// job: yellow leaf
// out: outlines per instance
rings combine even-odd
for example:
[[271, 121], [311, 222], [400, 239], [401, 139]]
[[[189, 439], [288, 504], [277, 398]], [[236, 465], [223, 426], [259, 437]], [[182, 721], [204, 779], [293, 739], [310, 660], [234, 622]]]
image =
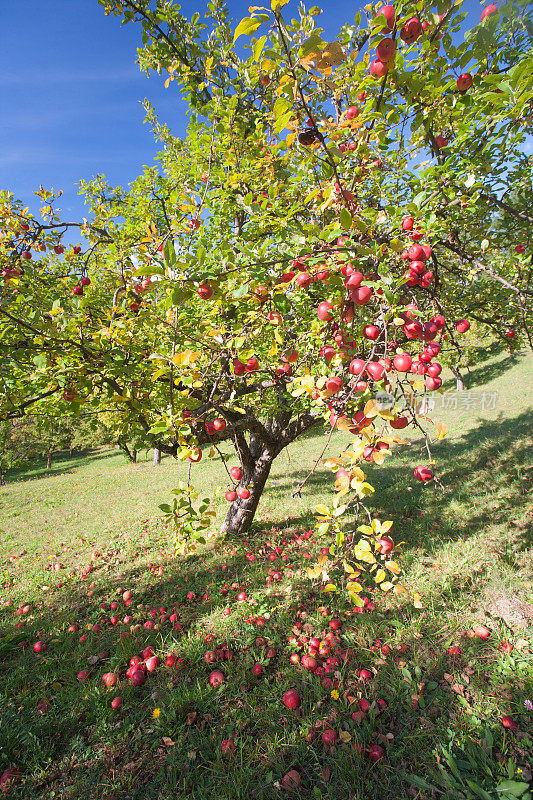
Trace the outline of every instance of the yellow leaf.
[[418, 381], [416, 380], [411, 382], [411, 386], [412, 386], [415, 392], [420, 392], [424, 391], [425, 385], [423, 381]]
[[375, 463], [379, 465], [383, 464], [385, 459], [388, 454], [390, 455], [390, 452], [385, 450], [381, 450], [379, 451], [374, 453], [372, 457], [372, 458], [374, 462]]
[[327, 459], [322, 462], [325, 467], [332, 470], [337, 470], [340, 466], [344, 466], [345, 462], [339, 458], [332, 457]]
[[349, 490], [350, 486], [350, 476], [342, 476], [336, 480], [335, 485], [335, 491], [340, 492], [344, 494]]
[[395, 585], [394, 589], [394, 593], [397, 594], [407, 594], [407, 590], [406, 589], [403, 585], [399, 583]]
[[292, 132], [294, 133], [289, 133], [286, 138], [286, 141], [287, 147], [291, 147], [294, 142], [296, 137], [296, 133]]
[[424, 607], [421, 601], [421, 596], [418, 592], [414, 592], [413, 597], [413, 604], [415, 608], [419, 609], [423, 609]]
[[370, 399], [366, 404], [364, 408], [364, 416], [370, 418], [379, 415], [379, 410], [376, 405], [373, 399]]
[[448, 430], [447, 426], [442, 423], [439, 422], [437, 426], [437, 439], [439, 440], [443, 439], [446, 435], [448, 431]]
[[321, 567], [329, 561], [329, 559], [327, 555], [321, 554], [318, 559], [317, 564], [321, 566]]
[[318, 578], [321, 574], [321, 570], [318, 566], [313, 568], [309, 567], [307, 570], [308, 577], [312, 579]]
[[349, 593], [350, 598], [356, 607], [362, 607], [364, 606], [364, 602], [360, 596], [356, 593]]
[[339, 738], [345, 743], [349, 743], [350, 742], [352, 738], [351, 734], [347, 731], [343, 730], [341, 730], [339, 734]]
[[328, 507], [324, 505], [320, 504], [316, 506], [315, 507], [314, 511], [321, 515], [330, 517], [330, 511]]
[[[362, 591], [363, 587], [359, 582], [349, 580], [347, 583], [347, 591], [356, 593]], [[351, 574], [355, 574], [357, 573], [353, 573]], [[359, 571], [358, 574], [360, 574]]]
[[386, 571], [382, 568], [381, 568], [376, 572], [375, 579], [376, 583], [382, 583], [386, 577]]
[[276, 343], [274, 341], [268, 351], [268, 354], [269, 356], [273, 356], [277, 354], [279, 350], [279, 349]]
[[324, 587], [324, 591], [331, 592], [335, 592], [336, 590], [336, 586], [333, 584], [329, 583]]
[[289, 2], [289, 0], [271, 0], [271, 8], [273, 11], [277, 11]]
[[387, 592], [394, 588], [393, 584], [387, 581], [380, 583], [380, 589], [385, 592]]
[[386, 521], [381, 523], [380, 532], [381, 535], [383, 535], [389, 531], [392, 527], [393, 523], [393, 521], [389, 520]]
[[392, 572], [396, 575], [400, 574], [400, 567], [397, 563], [397, 562], [392, 561], [388, 561], [387, 563], [386, 561], [386, 567]]

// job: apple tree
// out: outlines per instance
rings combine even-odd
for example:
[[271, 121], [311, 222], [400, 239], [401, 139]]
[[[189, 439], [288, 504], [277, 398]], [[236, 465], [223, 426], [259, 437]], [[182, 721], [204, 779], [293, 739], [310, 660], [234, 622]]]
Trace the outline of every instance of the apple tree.
[[[274, 459], [309, 428], [325, 425], [326, 442], [337, 428], [354, 434], [353, 448], [326, 463], [337, 473], [333, 506], [318, 508], [320, 533], [333, 537], [332, 550], [369, 565], [389, 589], [396, 579], [384, 580], [376, 562], [393, 548], [387, 527], [365, 525], [345, 538], [340, 518], [350, 510], [360, 523], [369, 493], [368, 464], [381, 465], [408, 425], [428, 438], [428, 463], [416, 468], [415, 478], [433, 484], [429, 442], [445, 434], [442, 427], [429, 434], [415, 402], [440, 389], [442, 364], [458, 364], [465, 339], [487, 330], [517, 347], [530, 341], [532, 218], [529, 204], [532, 164], [523, 147], [533, 121], [533, 28], [525, 0], [485, 8], [482, 14], [467, 20], [461, 2], [432, 9], [410, 2], [364, 7], [328, 42], [319, 23], [320, 9], [300, 7], [290, 21], [281, 0], [251, 10], [236, 26], [223, 5], [210, 2], [205, 13], [186, 19], [172, 1], [100, 0], [106, 12], [141, 25], [140, 68], [164, 76], [169, 92], [177, 90], [189, 107], [187, 135], [178, 139], [147, 103], [147, 116], [162, 147], [157, 168], [146, 168], [128, 189], [110, 186], [103, 175], [81, 185], [92, 212], [83, 224], [62, 221], [53, 192], [40, 188], [41, 221], [7, 192], [1, 195], [3, 280], [0, 299], [1, 405], [2, 419], [15, 419], [46, 402], [58, 416], [91, 410], [111, 420], [118, 438], [193, 462], [201, 461], [204, 444], [215, 457], [221, 442], [230, 443], [235, 457], [227, 464], [229, 509], [221, 531], [236, 534], [249, 530]], [[64, 234], [77, 226], [82, 245], [64, 246]]]

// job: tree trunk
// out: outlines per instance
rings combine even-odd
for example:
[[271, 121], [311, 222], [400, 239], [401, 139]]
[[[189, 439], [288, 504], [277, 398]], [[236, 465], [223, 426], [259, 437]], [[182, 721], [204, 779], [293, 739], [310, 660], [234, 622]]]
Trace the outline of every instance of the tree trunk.
[[131, 463], [136, 463], [137, 455], [137, 450], [135, 449], [131, 452], [128, 447], [126, 443], [119, 440], [117, 445], [127, 456]]
[[51, 451], [48, 451], [47, 454], [47, 464], [46, 469], [49, 470], [50, 470], [52, 461], [52, 455]]
[[0, 470], [0, 486], [2, 486], [6, 484], [4, 472], [1, 468]]
[[456, 391], [464, 391], [464, 380], [458, 366], [455, 367], [451, 367], [451, 370], [454, 375], [456, 379]]
[[159, 466], [161, 463], [161, 452], [158, 448], [154, 448], [153, 459], [153, 466]]
[[274, 459], [277, 454], [265, 448], [253, 463], [252, 469], [243, 465], [244, 474], [239, 485], [248, 488], [252, 495], [247, 499], [238, 498], [231, 505], [220, 529], [221, 533], [239, 534], [246, 532], [250, 529]]

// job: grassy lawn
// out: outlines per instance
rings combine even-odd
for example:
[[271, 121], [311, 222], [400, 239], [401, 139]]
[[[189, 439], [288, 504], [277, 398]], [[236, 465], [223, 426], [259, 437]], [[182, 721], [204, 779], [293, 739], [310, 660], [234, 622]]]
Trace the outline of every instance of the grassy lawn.
[[[437, 473], [444, 488], [435, 490], [412, 479], [414, 466], [428, 462], [416, 435], [380, 467], [368, 466], [369, 481], [377, 488], [371, 504], [373, 515], [390, 521], [410, 600], [375, 596], [376, 610], [358, 614], [304, 577], [306, 568], [326, 541], [300, 535], [313, 527], [313, 506], [332, 500], [332, 474], [317, 468], [298, 496], [293, 495], [326, 442], [320, 431], [293, 445], [277, 459], [248, 541], [212, 540], [199, 555], [176, 558], [158, 510], [187, 468], [169, 458], [154, 468], [150, 458], [132, 466], [115, 450], [56, 460], [49, 473], [40, 465], [12, 475], [0, 494], [3, 576], [0, 611], [0, 772], [15, 764], [22, 776], [4, 789], [4, 797], [121, 800], [187, 798], [198, 800], [265, 800], [285, 795], [326, 800], [417, 798], [527, 798], [533, 758], [533, 537], [531, 525], [531, 411], [528, 405], [533, 378], [532, 357], [495, 351], [481, 354], [470, 376], [470, 390], [458, 395], [450, 378], [430, 417], [447, 425], [449, 434], [433, 448]], [[323, 642], [333, 614], [343, 620], [339, 640], [329, 645], [338, 658], [319, 676], [291, 663], [290, 654], [306, 652], [287, 637], [315, 636]], [[129, 659], [149, 646], [163, 662], [136, 688], [125, 675]], [[193, 482], [211, 498], [224, 476], [221, 462], [204, 458], [193, 470]], [[350, 438], [336, 432], [325, 455], [337, 455]], [[301, 706], [291, 711], [281, 702], [285, 691], [297, 689]], [[290, 769], [297, 772], [302, 785], [291, 790], [281, 782]], [[226, 680], [216, 688], [207, 683], [212, 669], [220, 669]], [[466, 635], [475, 624], [488, 626], [488, 639]], [[119, 684], [107, 690], [101, 675], [116, 672]], [[214, 501], [219, 523], [228, 504], [219, 495]], [[321, 739], [327, 729], [337, 734], [333, 745]], [[232, 740], [235, 752], [222, 752], [222, 740]], [[501, 725], [506, 715], [516, 722], [516, 731]], [[281, 572], [280, 580], [266, 581], [272, 568]], [[170, 652], [184, 661], [165, 666]], [[207, 664], [203, 655], [212, 649], [216, 661]], [[124, 699], [120, 709], [110, 707], [115, 696]], [[132, 601], [126, 608], [123, 591], [132, 591]], [[34, 653], [34, 642], [43, 641], [43, 652]]]

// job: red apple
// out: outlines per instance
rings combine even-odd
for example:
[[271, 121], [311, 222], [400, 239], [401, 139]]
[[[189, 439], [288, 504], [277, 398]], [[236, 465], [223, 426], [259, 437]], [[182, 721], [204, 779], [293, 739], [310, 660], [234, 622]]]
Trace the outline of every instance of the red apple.
[[379, 59], [376, 58], [371, 62], [370, 67], [370, 73], [373, 77], [380, 78], [384, 77], [388, 71], [388, 64], [383, 62]]
[[317, 314], [319, 319], [323, 321], [327, 321], [331, 320], [332, 316], [331, 312], [332, 304], [328, 301], [322, 301], [317, 308]]
[[386, 20], [386, 26], [382, 30], [386, 32], [391, 32], [393, 31], [396, 19], [395, 10], [392, 5], [387, 5], [378, 11], [378, 19], [382, 14]]
[[286, 707], [291, 710], [294, 710], [299, 707], [301, 703], [301, 699], [299, 694], [295, 689], [290, 689], [284, 693], [283, 698], [283, 702]]
[[462, 652], [460, 648], [457, 646], [450, 646], [447, 651], [450, 656], [455, 657], [461, 656]]
[[7, 792], [13, 785], [19, 782], [22, 777], [22, 773], [17, 766], [12, 765], [7, 768], [3, 772], [0, 777], [0, 788], [3, 792]]
[[247, 488], [243, 486], [238, 488], [236, 494], [237, 492], [238, 497], [244, 500], [248, 499], [251, 495], [251, 493]]
[[85, 683], [90, 677], [90, 671], [88, 670], [81, 670], [77, 675], [77, 680], [81, 683]]
[[498, 13], [498, 10], [496, 6], [492, 4], [486, 6], [483, 11], [481, 15], [480, 21], [482, 21], [486, 18], [493, 15]]
[[237, 498], [237, 493], [234, 491], [227, 491], [225, 494], [225, 499], [229, 502], [234, 502]]
[[501, 718], [500, 721], [503, 727], [510, 730], [514, 731], [518, 729], [518, 726], [511, 716], [506, 715]]
[[375, 341], [379, 338], [380, 332], [379, 328], [374, 325], [368, 325], [364, 327], [363, 332], [364, 337], [370, 340]]
[[483, 625], [473, 625], [472, 629], [476, 637], [480, 638], [485, 641], [489, 638], [491, 632], [490, 629]]
[[338, 376], [330, 377], [326, 382], [326, 388], [333, 393], [336, 393], [342, 388], [343, 384], [342, 378]]
[[395, 420], [391, 420], [390, 422], [390, 426], [395, 429], [401, 429], [405, 428], [408, 424], [408, 420], [405, 416], [399, 415]]
[[243, 476], [243, 472], [241, 468], [236, 466], [235, 466], [230, 469], [230, 474], [233, 479], [237, 481], [241, 480]]
[[414, 469], [414, 474], [417, 479], [423, 482], [427, 482], [433, 479], [434, 475], [432, 471], [429, 467], [425, 466], [419, 466]]
[[364, 276], [361, 272], [356, 270], [351, 272], [349, 276], [346, 277], [345, 284], [347, 288], [354, 289], [358, 288], [361, 284]]
[[368, 750], [368, 756], [370, 760], [374, 763], [381, 761], [385, 756], [385, 751], [381, 746], [377, 745], [372, 745]]
[[143, 685], [146, 681], [146, 672], [141, 666], [137, 666], [130, 674], [130, 681], [132, 685], [138, 687]]
[[470, 327], [470, 322], [464, 319], [457, 321], [455, 325], [457, 332], [463, 334], [464, 333], [468, 331]]
[[408, 45], [413, 43], [421, 36], [423, 31], [422, 26], [418, 18], [412, 17], [405, 23], [400, 32], [401, 39]]
[[407, 353], [402, 353], [394, 357], [393, 362], [393, 368], [399, 372], [410, 372], [412, 365], [412, 357]]
[[394, 546], [394, 542], [390, 537], [384, 536], [376, 541], [376, 550], [382, 554], [386, 554], [392, 550]]
[[259, 369], [259, 364], [258, 360], [254, 357], [252, 357], [248, 359], [248, 360], [244, 365], [245, 372], [253, 372]]
[[439, 377], [427, 377], [425, 383], [426, 388], [430, 391], [434, 391], [442, 387], [442, 379]]
[[221, 747], [221, 752], [227, 755], [231, 756], [235, 754], [236, 750], [236, 745], [233, 739], [226, 739], [222, 740]]
[[225, 677], [223, 673], [219, 670], [214, 670], [209, 677], [209, 683], [212, 687], [217, 688], [222, 685], [225, 681]]
[[159, 667], [161, 663], [161, 659], [156, 656], [151, 656], [145, 661], [146, 668], [149, 672], [153, 672]]
[[[318, 661], [311, 655], [307, 654], [302, 656], [301, 661], [302, 666], [310, 672], [315, 672], [318, 666]], [[300, 660], [298, 657], [298, 661]]]
[[346, 114], [346, 119], [349, 120], [355, 119], [359, 114], [359, 109], [355, 106], [351, 106], [347, 109]]
[[377, 362], [369, 362], [366, 367], [366, 371], [369, 376], [375, 381], [379, 381], [383, 378], [385, 371], [384, 365]]
[[296, 281], [297, 285], [301, 288], [307, 288], [312, 282], [312, 277], [306, 272], [302, 272], [297, 276]]
[[376, 49], [376, 54], [378, 59], [385, 64], [386, 64], [394, 58], [396, 50], [396, 44], [394, 40], [390, 38], [385, 38], [381, 40]]
[[112, 687], [116, 685], [119, 679], [119, 674], [111, 672], [103, 673], [102, 679], [104, 683], [108, 688]]
[[458, 90], [462, 92], [467, 90], [471, 87], [473, 80], [471, 73], [462, 73], [457, 79], [456, 85]]
[[337, 740], [338, 736], [336, 732], [330, 728], [326, 728], [322, 734], [322, 740], [326, 746], [330, 746], [334, 745]]
[[414, 220], [412, 216], [407, 216], [403, 219], [402, 224], [402, 229], [405, 231], [409, 231], [413, 230]]
[[123, 704], [123, 698], [119, 696], [116, 696], [111, 702], [111, 707], [113, 710], [117, 710], [121, 708]]

